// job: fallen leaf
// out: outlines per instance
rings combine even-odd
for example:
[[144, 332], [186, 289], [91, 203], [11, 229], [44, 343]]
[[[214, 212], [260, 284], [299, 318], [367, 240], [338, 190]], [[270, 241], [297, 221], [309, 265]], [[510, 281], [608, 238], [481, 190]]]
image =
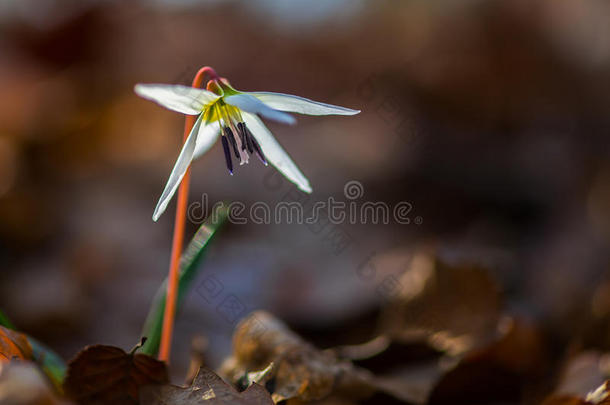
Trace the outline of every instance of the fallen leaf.
[[525, 321], [506, 317], [498, 323], [496, 340], [474, 350], [454, 356], [437, 351], [419, 342], [406, 343], [394, 342], [385, 335], [359, 346], [344, 346], [335, 350], [343, 356], [348, 356], [356, 365], [366, 368], [374, 373], [373, 383], [377, 389], [405, 401], [417, 404], [438, 403], [478, 403], [500, 398], [519, 399], [528, 386], [541, 375], [541, 364], [545, 364], [543, 343], [538, 329], [533, 325]]
[[588, 393], [584, 399], [581, 396], [565, 394], [561, 395], [552, 395], [544, 401], [542, 405], [610, 405], [610, 380], [607, 380], [594, 390]]
[[8, 362], [14, 359], [26, 360], [32, 358], [32, 349], [25, 335], [6, 328], [1, 326], [0, 327], [0, 363], [4, 362]]
[[485, 346], [496, 338], [496, 329], [501, 316], [501, 308], [502, 304], [499, 289], [486, 270], [477, 266], [461, 265], [457, 266], [449, 265], [432, 256], [421, 253], [414, 256], [407, 270], [399, 279], [400, 291], [390, 302], [382, 313], [382, 332], [394, 341], [408, 344], [425, 340], [432, 348], [454, 355], [458, 355], [479, 347]]
[[539, 330], [532, 324], [522, 320], [506, 318], [499, 325], [499, 338], [487, 346], [470, 352], [463, 356], [458, 363], [442, 376], [435, 386], [428, 399], [428, 404], [485, 403], [492, 401], [517, 402], [523, 400], [528, 389], [536, 383], [542, 374], [542, 366], [545, 362], [545, 349]]
[[557, 385], [554, 394], [557, 395], [571, 395], [580, 397], [584, 397], [590, 392], [601, 385], [606, 379], [610, 378], [610, 355], [592, 351], [586, 351], [570, 357], [563, 368]]
[[238, 392], [224, 381], [212, 371], [206, 368], [202, 367], [194, 379], [191, 387], [181, 387], [170, 385], [150, 386], [143, 389], [141, 395], [141, 403], [148, 405], [164, 405], [168, 404], [185, 405], [273, 405], [273, 402], [268, 392], [261, 386], [255, 383], [251, 385], [243, 392]]
[[610, 381], [606, 381], [596, 389], [588, 394], [585, 399], [586, 402], [596, 405], [601, 404], [610, 404]]
[[386, 336], [379, 337], [363, 344], [359, 345], [344, 346], [333, 349], [341, 358], [349, 358], [353, 363], [374, 373], [374, 385], [380, 390], [409, 403], [424, 404], [437, 383], [446, 372], [455, 365], [456, 361], [441, 357], [441, 353], [430, 347], [424, 342], [414, 342], [407, 344], [392, 341]]
[[607, 397], [607, 379], [610, 378], [610, 355], [592, 351], [585, 351], [572, 356], [567, 360], [553, 393], [546, 398], [543, 405], [590, 405], [591, 402], [598, 403], [607, 403], [602, 401], [602, 395], [605, 391]]
[[66, 396], [84, 405], [98, 405], [111, 403], [115, 405], [130, 405], [139, 404], [139, 391], [145, 385], [168, 383], [168, 377], [166, 367], [164, 363], [144, 354], [127, 353], [121, 349], [113, 346], [95, 345], [86, 348], [81, 352], [69, 363], [67, 376], [64, 382], [64, 389]]
[[355, 364], [369, 370], [376, 374], [391, 369], [413, 363], [420, 363], [436, 359], [443, 353], [429, 346], [425, 340], [406, 343], [393, 341], [387, 335], [381, 335], [374, 339], [359, 345], [340, 346], [332, 349], [337, 353], [339, 357], [351, 360]]
[[352, 397], [360, 398], [370, 396], [374, 391], [372, 374], [356, 367], [348, 361], [340, 360], [332, 351], [321, 351], [303, 340], [293, 332], [282, 322], [268, 313], [260, 311], [251, 314], [238, 325], [233, 337], [233, 356], [223, 364], [222, 373], [237, 383], [248, 373], [264, 369], [273, 362], [273, 388], [272, 397], [275, 402], [295, 398], [305, 402], [321, 399], [335, 392], [345, 393]]

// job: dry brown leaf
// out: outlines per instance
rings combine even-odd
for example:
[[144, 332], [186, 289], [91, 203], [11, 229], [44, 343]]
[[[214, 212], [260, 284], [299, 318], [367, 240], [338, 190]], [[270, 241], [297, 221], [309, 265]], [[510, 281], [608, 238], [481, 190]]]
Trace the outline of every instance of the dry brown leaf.
[[362, 367], [372, 372], [376, 375], [385, 371], [413, 363], [422, 363], [437, 359], [443, 353], [429, 346], [425, 340], [407, 343], [392, 341], [388, 336], [382, 335], [370, 341], [359, 345], [342, 346], [332, 349], [337, 353], [340, 358], [348, 359], [358, 366]]
[[534, 325], [525, 321], [506, 318], [500, 324], [499, 329], [500, 337], [490, 345], [467, 353], [455, 366], [445, 373], [437, 383], [428, 400], [430, 404], [483, 403], [494, 401], [516, 402], [522, 400], [527, 389], [541, 377], [541, 368], [545, 361], [545, 350], [540, 333]]
[[89, 405], [99, 405], [111, 403], [115, 405], [133, 405], [139, 403], [139, 391], [145, 385], [168, 383], [168, 377], [166, 367], [164, 363], [144, 354], [127, 353], [118, 347], [95, 345], [86, 348], [81, 352], [69, 363], [67, 376], [64, 382], [64, 390], [67, 396], [80, 404]]
[[236, 383], [250, 372], [261, 370], [273, 363], [274, 390], [272, 396], [275, 402], [292, 398], [297, 398], [302, 401], [310, 401], [323, 398], [335, 391], [347, 393], [351, 396], [358, 397], [370, 396], [374, 390], [372, 383], [372, 376], [366, 371], [355, 367], [348, 361], [341, 361], [331, 351], [320, 351], [289, 330], [286, 325], [266, 312], [260, 311], [251, 314], [238, 325], [233, 337], [233, 357], [226, 361], [221, 371]]
[[273, 378], [269, 383], [274, 401], [286, 400], [306, 402], [328, 398], [331, 393], [334, 397], [349, 400], [366, 400], [386, 396], [385, 401], [389, 400], [420, 404], [429, 403], [482, 402], [495, 399], [520, 400], [529, 386], [540, 374], [540, 365], [545, 363], [541, 335], [534, 325], [524, 321], [505, 318], [496, 326], [496, 339], [483, 346], [455, 357], [430, 350], [422, 356], [421, 347], [393, 344], [389, 338], [381, 337], [362, 346], [343, 347], [337, 352], [359, 356], [383, 356], [385, 351], [390, 351], [393, 355], [406, 350], [405, 357], [421, 358], [417, 361], [403, 363], [400, 368], [376, 369], [375, 375], [344, 360], [339, 359], [333, 350], [320, 351], [289, 330], [283, 323], [265, 312], [257, 312], [252, 314], [239, 325], [234, 334], [234, 355], [223, 365], [223, 371], [235, 382], [242, 380], [250, 372], [261, 369], [270, 362], [274, 362]]
[[410, 344], [405, 344], [394, 342], [387, 336], [382, 336], [360, 345], [343, 346], [333, 349], [341, 358], [348, 358], [358, 365], [374, 373], [374, 385], [380, 390], [409, 403], [424, 404], [436, 384], [447, 370], [455, 366], [456, 361], [449, 361], [440, 357], [440, 353], [422, 342], [414, 342]]
[[0, 363], [4, 362], [8, 362], [14, 359], [26, 360], [32, 358], [32, 349], [25, 335], [6, 328], [1, 326], [0, 327]]
[[410, 265], [399, 281], [402, 288], [400, 292], [382, 312], [382, 332], [395, 342], [410, 343], [425, 340], [433, 348], [454, 355], [459, 355], [475, 348], [485, 346], [496, 338], [496, 330], [501, 314], [501, 299], [498, 287], [485, 269], [475, 266], [450, 266], [427, 254], [419, 254], [414, 256]]
[[365, 367], [375, 373], [374, 384], [380, 390], [410, 403], [420, 404], [429, 403], [454, 403], [457, 398], [467, 403], [491, 399], [508, 397], [513, 399], [521, 394], [527, 384], [539, 376], [541, 364], [545, 363], [543, 345], [539, 331], [528, 322], [505, 318], [498, 325], [497, 339], [485, 346], [458, 356], [443, 355], [416, 344], [399, 344], [383, 336], [359, 346], [349, 346], [340, 348], [339, 353], [350, 356], [356, 365]]
[[186, 405], [273, 405], [273, 402], [268, 392], [262, 387], [255, 383], [251, 385], [244, 391], [240, 393], [226, 383], [217, 375], [212, 371], [202, 367], [193, 381], [191, 387], [179, 387], [171, 385], [150, 386], [143, 389], [141, 395], [141, 403], [148, 405], [164, 405], [169, 404]]

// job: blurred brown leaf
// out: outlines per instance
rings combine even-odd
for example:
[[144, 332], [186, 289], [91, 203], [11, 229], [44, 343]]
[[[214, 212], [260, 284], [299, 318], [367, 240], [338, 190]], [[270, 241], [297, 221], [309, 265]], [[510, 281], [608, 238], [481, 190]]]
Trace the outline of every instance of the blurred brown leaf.
[[610, 381], [607, 380], [594, 390], [588, 393], [584, 399], [577, 395], [552, 395], [544, 401], [542, 405], [606, 405], [610, 404]]
[[353, 366], [350, 361], [340, 361], [331, 351], [321, 351], [304, 341], [279, 320], [264, 311], [258, 311], [251, 314], [238, 325], [233, 337], [233, 357], [226, 361], [222, 368], [223, 372], [236, 382], [249, 372], [261, 370], [273, 363], [274, 388], [272, 395], [275, 402], [293, 398], [297, 398], [302, 401], [310, 401], [323, 398], [334, 392], [346, 392], [352, 397], [363, 397], [370, 396], [374, 390], [372, 376], [366, 371]]
[[144, 354], [127, 353], [118, 347], [95, 345], [86, 348], [81, 352], [69, 363], [67, 376], [64, 382], [64, 390], [67, 396], [80, 404], [93, 405], [98, 405], [110, 403], [120, 405], [131, 405], [139, 403], [139, 392], [142, 387], [147, 385], [168, 383], [167, 369], [164, 363]]
[[500, 337], [490, 345], [468, 353], [437, 382], [428, 400], [428, 404], [453, 404], [462, 403], [466, 404], [485, 403], [502, 400], [506, 402], [516, 402], [522, 400], [528, 389], [536, 384], [541, 376], [543, 366], [546, 364], [545, 349], [540, 332], [536, 326], [523, 320], [506, 318], [499, 326]]
[[435, 351], [419, 343], [404, 344], [393, 342], [385, 335], [359, 346], [349, 346], [338, 348], [337, 353], [352, 359], [356, 365], [362, 366], [376, 373], [373, 382], [378, 390], [409, 402], [417, 404], [434, 403], [484, 403], [488, 400], [503, 398], [511, 400], [519, 400], [526, 388], [540, 377], [542, 367], [546, 364], [545, 351], [540, 332], [534, 325], [522, 320], [505, 318], [498, 324], [497, 338], [486, 345], [462, 354], [454, 356]]
[[585, 402], [595, 405], [606, 405], [610, 404], [610, 381], [607, 380], [595, 390], [586, 395]]
[[8, 364], [0, 364], [0, 403], [4, 405], [52, 405], [67, 404], [67, 402], [57, 398], [48, 380], [44, 375], [33, 363], [27, 362], [16, 362]]
[[400, 294], [392, 300], [383, 313], [382, 318], [382, 330], [394, 341], [408, 343], [424, 339], [433, 348], [454, 355], [464, 353], [474, 348], [484, 346], [495, 338], [497, 325], [501, 314], [501, 299], [498, 287], [485, 269], [469, 265], [451, 266], [425, 254], [418, 254], [413, 259], [410, 266], [400, 279], [400, 285], [404, 286]]
[[1, 326], [0, 327], [0, 363], [4, 362], [8, 362], [16, 358], [23, 360], [32, 359], [32, 349], [27, 339], [24, 335]]
[[600, 399], [606, 391], [607, 380], [610, 376], [610, 359], [609, 355], [593, 351], [585, 351], [569, 357], [565, 363], [560, 375], [559, 380], [552, 394], [545, 400], [543, 405], [586, 404], [590, 404], [593, 399]]
[[268, 392], [262, 387], [254, 383], [243, 392], [239, 393], [232, 387], [226, 383], [217, 375], [212, 371], [202, 367], [198, 373], [190, 387], [179, 387], [171, 385], [150, 386], [143, 389], [141, 395], [141, 403], [148, 405], [163, 405], [168, 404], [191, 405], [201, 404], [212, 405], [273, 405], [273, 402]]
[[374, 384], [380, 390], [391, 395], [396, 398], [401, 398], [409, 403], [422, 404], [426, 402], [429, 395], [444, 373], [456, 364], [457, 360], [452, 361], [440, 357], [441, 353], [431, 348], [424, 342], [414, 342], [407, 344], [392, 341], [389, 337], [382, 335], [364, 344], [338, 347], [333, 349], [340, 357], [350, 359], [356, 364], [374, 373]]
[[610, 355], [593, 351], [585, 351], [569, 357], [562, 369], [559, 377], [559, 381], [554, 392], [555, 395], [570, 395], [580, 397], [585, 397], [587, 393], [592, 391], [610, 377]]

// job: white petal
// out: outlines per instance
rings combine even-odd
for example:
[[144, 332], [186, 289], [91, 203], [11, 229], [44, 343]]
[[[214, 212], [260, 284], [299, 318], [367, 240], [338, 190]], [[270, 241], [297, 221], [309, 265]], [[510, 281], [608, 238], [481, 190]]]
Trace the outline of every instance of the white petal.
[[195, 150], [193, 156], [193, 160], [199, 157], [209, 150], [214, 144], [218, 138], [218, 136], [220, 133], [220, 128], [217, 122], [215, 123], [211, 123], [201, 127], [197, 136]]
[[302, 173], [289, 156], [262, 122], [256, 115], [248, 113], [243, 113], [244, 120], [247, 127], [259, 143], [264, 154], [268, 161], [272, 164], [285, 176], [299, 187], [304, 192], [311, 193], [312, 189], [307, 179]]
[[228, 96], [223, 99], [227, 104], [237, 107], [242, 110], [250, 113], [259, 114], [265, 118], [279, 122], [289, 124], [293, 124], [296, 122], [295, 118], [290, 115], [272, 108], [268, 106], [255, 97], [242, 93], [239, 94]]
[[220, 96], [207, 90], [179, 85], [157, 84], [137, 84], [134, 89], [137, 94], [142, 97], [153, 101], [164, 107], [184, 114], [193, 115], [200, 114], [206, 105], [217, 100]]
[[269, 92], [248, 92], [247, 94], [254, 96], [267, 105], [277, 110], [310, 115], [353, 115], [357, 114], [361, 111], [338, 106], [319, 102], [293, 95]]
[[193, 158], [196, 143], [203, 115], [202, 113], [197, 119], [190, 133], [185, 142], [168, 180], [164, 190], [160, 198], [153, 214], [153, 220], [156, 221], [165, 210], [168, 204], [183, 178]]

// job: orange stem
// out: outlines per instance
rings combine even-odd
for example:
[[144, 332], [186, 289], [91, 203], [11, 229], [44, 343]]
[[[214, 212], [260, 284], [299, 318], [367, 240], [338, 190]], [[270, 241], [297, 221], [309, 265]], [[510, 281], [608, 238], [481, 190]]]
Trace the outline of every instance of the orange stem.
[[[183, 247], [187, 208], [190, 177], [190, 165], [183, 178], [178, 190], [178, 194], [170, 263], [165, 307], [159, 353], [159, 359], [169, 363], [173, 330], [175, 318], [178, 294], [179, 274], [179, 266]], [[198, 71], [193, 81], [192, 86], [199, 89], [202, 86], [205, 75], [216, 76], [214, 70], [208, 67], [204, 67]], [[184, 132], [183, 143], [185, 142], [196, 120], [196, 116], [190, 115], [186, 117]]]

